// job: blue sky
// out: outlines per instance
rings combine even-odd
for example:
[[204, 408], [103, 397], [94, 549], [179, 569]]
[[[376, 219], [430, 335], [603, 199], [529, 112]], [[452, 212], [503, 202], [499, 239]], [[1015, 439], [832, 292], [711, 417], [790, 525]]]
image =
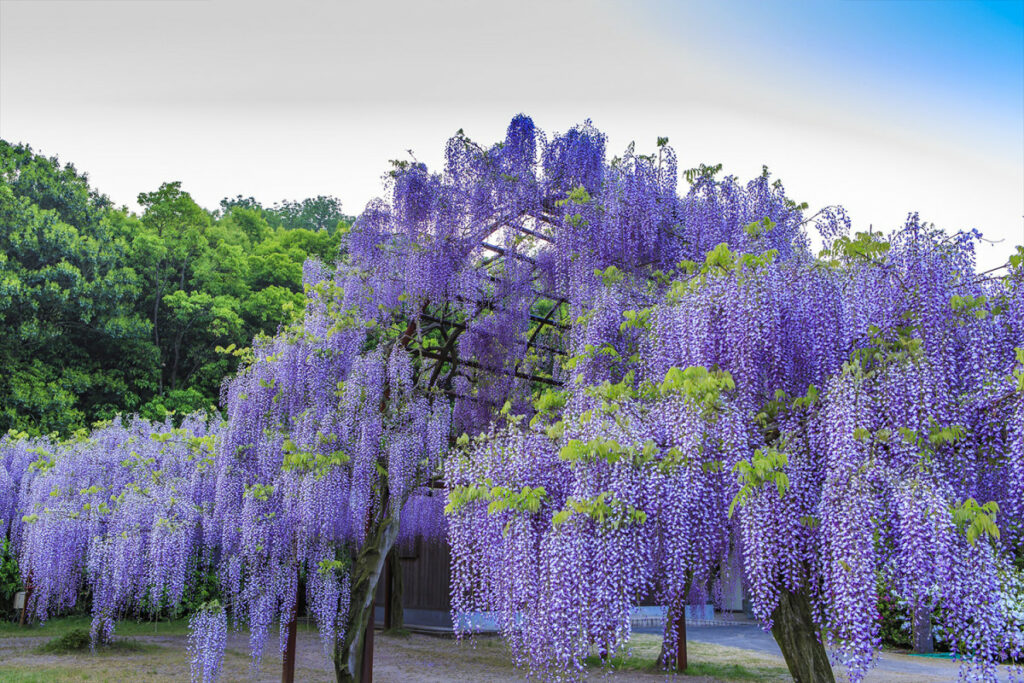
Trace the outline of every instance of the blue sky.
[[832, 0], [808, 2], [789, 0], [736, 0], [731, 2], [699, 4], [658, 2], [645, 6], [652, 24], [682, 43], [688, 36], [684, 27], [716, 26], [713, 42], [726, 41], [732, 67], [742, 69], [744, 63], [764, 71], [768, 64], [780, 77], [780, 85], [792, 87], [804, 97], [813, 97], [825, 87], [842, 84], [847, 96], [866, 110], [888, 115], [892, 99], [916, 101], [921, 109], [904, 111], [903, 115], [919, 119], [954, 117], [966, 123], [990, 117], [1015, 124], [1021, 130], [1024, 113], [1024, 3], [1019, 0]]
[[446, 139], [459, 128], [483, 142], [498, 140], [514, 113], [526, 112], [547, 132], [561, 131], [588, 118], [609, 134], [609, 153], [619, 153], [632, 139], [644, 150], [665, 134], [677, 150], [682, 168], [721, 161], [727, 171], [746, 179], [768, 164], [794, 198], [812, 205], [845, 204], [859, 230], [898, 228], [911, 210], [947, 229], [978, 228], [997, 242], [980, 250], [981, 265], [996, 266], [1024, 239], [1024, 0], [645, 0], [520, 0], [513, 2], [386, 0], [370, 3], [345, 0], [144, 0], [0, 0], [0, 135], [74, 162], [117, 202], [132, 205], [136, 194], [177, 179], [203, 204], [213, 208], [221, 197], [243, 193], [267, 202], [323, 194], [340, 196], [348, 213], [357, 213], [380, 189], [390, 159], [406, 156], [408, 148], [432, 167], [440, 163]]

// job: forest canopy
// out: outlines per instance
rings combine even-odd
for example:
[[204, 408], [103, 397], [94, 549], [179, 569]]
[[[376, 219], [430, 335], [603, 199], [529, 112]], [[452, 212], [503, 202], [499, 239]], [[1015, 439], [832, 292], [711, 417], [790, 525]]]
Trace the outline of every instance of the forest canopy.
[[327, 196], [284, 201], [267, 208], [251, 197], [224, 198], [216, 210], [201, 208], [177, 181], [138, 195], [141, 214], [117, 206], [72, 165], [35, 152], [30, 146], [0, 140], [0, 433], [13, 428], [33, 434], [57, 432], [65, 436], [122, 412], [157, 418], [218, 406], [221, 380], [235, 371], [239, 360], [233, 349], [247, 347], [257, 335], [272, 335], [303, 309], [302, 265], [310, 256], [330, 263], [337, 257], [341, 236], [351, 222], [336, 198]]

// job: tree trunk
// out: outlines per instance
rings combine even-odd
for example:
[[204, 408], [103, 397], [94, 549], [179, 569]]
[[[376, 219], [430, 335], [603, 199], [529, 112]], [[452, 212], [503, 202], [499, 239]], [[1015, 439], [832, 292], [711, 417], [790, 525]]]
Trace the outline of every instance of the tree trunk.
[[161, 290], [159, 279], [155, 286], [153, 313], [152, 317], [154, 329], [154, 344], [159, 351], [160, 339], [158, 321]]
[[397, 515], [373, 526], [353, 563], [351, 571], [351, 596], [347, 628], [344, 639], [336, 642], [334, 656], [336, 680], [340, 683], [359, 683], [364, 680], [362, 667], [364, 654], [363, 649], [368, 627], [372, 628], [372, 618], [376, 589], [389, 552], [397, 539], [399, 522]]
[[688, 668], [686, 639], [685, 604], [677, 610], [671, 610], [666, 614], [665, 631], [665, 636], [667, 636], [673, 628], [675, 632], [675, 648], [671, 649], [668, 645], [669, 641], [667, 637], [663, 637], [662, 645], [658, 660], [660, 666], [667, 670], [684, 671]]
[[835, 679], [824, 644], [820, 641], [819, 630], [813, 621], [810, 603], [805, 592], [792, 593], [787, 591], [781, 591], [779, 603], [772, 615], [773, 622], [772, 633], [782, 652], [791, 675], [795, 683], [834, 683]]
[[[180, 352], [184, 334], [188, 327], [187, 324], [184, 329], [180, 330], [175, 336], [173, 347], [173, 361], [171, 375], [171, 389], [172, 391], [177, 389], [178, 372]], [[187, 261], [183, 263], [180, 273], [179, 284], [179, 291], [184, 291], [184, 284]]]
[[178, 372], [180, 352], [184, 333], [184, 329], [176, 335], [173, 350], [173, 360], [171, 376], [171, 389], [172, 391], [177, 389]]
[[[335, 641], [334, 663], [337, 683], [372, 683], [372, 646], [375, 599], [377, 585], [389, 554], [393, 548], [399, 532], [399, 512], [403, 506], [399, 504], [393, 514], [374, 524], [372, 520], [367, 524], [367, 535], [351, 569], [350, 603], [347, 627], [344, 639]], [[397, 341], [405, 349], [415, 334], [418, 318], [413, 318]], [[390, 495], [386, 486], [381, 494], [381, 509], [384, 515], [389, 508]], [[386, 383], [381, 400], [381, 412], [385, 410], [390, 394], [390, 386]]]
[[675, 625], [676, 631], [676, 671], [686, 671], [688, 665], [686, 635], [686, 615], [684, 606], [677, 616]]
[[159, 320], [159, 307], [161, 300], [162, 289], [159, 274], [162, 267], [162, 261], [158, 268], [158, 274], [155, 284], [155, 290], [153, 310], [153, 321], [154, 343], [157, 352], [159, 365], [158, 372], [158, 393], [163, 393], [163, 354], [160, 347]]
[[368, 623], [364, 631], [364, 637], [360, 670], [361, 674], [360, 679], [360, 683], [372, 683], [373, 675], [373, 658], [374, 642], [375, 620], [375, 602], [374, 608], [370, 610]]
[[385, 630], [400, 630], [404, 628], [404, 613], [402, 604], [403, 590], [403, 581], [402, 568], [397, 549], [393, 546], [387, 556], [385, 579], [385, 621], [384, 626]]

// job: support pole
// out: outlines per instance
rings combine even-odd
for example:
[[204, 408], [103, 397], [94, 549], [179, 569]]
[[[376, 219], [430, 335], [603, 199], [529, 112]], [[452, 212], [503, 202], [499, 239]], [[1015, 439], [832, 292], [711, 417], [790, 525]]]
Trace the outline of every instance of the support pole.
[[20, 617], [20, 626], [24, 627], [27, 621], [27, 617], [31, 596], [32, 598], [33, 586], [31, 580], [26, 584], [26, 589], [23, 607]]
[[296, 638], [297, 632], [297, 616], [293, 615], [287, 626], [287, 642], [282, 665], [282, 672], [281, 679], [282, 683], [294, 683], [295, 667]]
[[297, 579], [297, 590], [294, 608], [292, 616], [287, 626], [287, 640], [284, 654], [282, 662], [282, 683], [294, 683], [295, 673], [296, 646], [297, 634], [297, 621], [302, 602], [303, 593], [301, 580]]
[[383, 579], [384, 583], [384, 630], [387, 631], [393, 628], [393, 618], [392, 609], [393, 595], [391, 558], [391, 554], [395, 551], [393, 549], [389, 553], [387, 560], [385, 562]]
[[393, 630], [404, 630], [403, 583], [403, 570], [397, 546], [393, 546], [389, 552], [386, 561], [389, 573], [388, 580], [389, 595], [386, 595], [387, 605], [385, 609], [388, 622], [385, 628]]
[[375, 612], [375, 605], [372, 605], [369, 614], [369, 619], [366, 628], [363, 647], [363, 655], [361, 661], [361, 666], [360, 683], [372, 683], [373, 669], [373, 647]]
[[913, 651], [918, 654], [931, 654], [934, 650], [931, 626], [931, 611], [926, 604], [917, 604], [913, 611]]

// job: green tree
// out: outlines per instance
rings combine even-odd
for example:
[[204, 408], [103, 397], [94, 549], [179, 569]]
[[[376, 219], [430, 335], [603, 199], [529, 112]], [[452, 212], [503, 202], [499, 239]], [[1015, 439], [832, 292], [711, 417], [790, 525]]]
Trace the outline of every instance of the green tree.
[[136, 272], [129, 266], [127, 237], [138, 223], [89, 187], [87, 179], [72, 167], [33, 153], [30, 147], [0, 140], [0, 411], [0, 430], [15, 428], [35, 433], [52, 431], [67, 432], [123, 410], [139, 406], [156, 359], [147, 344], [150, 325], [133, 307], [143, 287]]
[[256, 335], [273, 333], [293, 320], [304, 306], [302, 271], [307, 258], [335, 262], [347, 220], [336, 198], [323, 197], [283, 203], [266, 210], [253, 198], [223, 199], [219, 212], [211, 213], [199, 206], [177, 181], [138, 195], [141, 217], [116, 208], [71, 165], [36, 154], [29, 146], [0, 143], [0, 431], [14, 427], [34, 433], [56, 431], [65, 434], [120, 412], [139, 412], [154, 418], [217, 406], [222, 378], [236, 370], [238, 357], [217, 352], [217, 346], [247, 347]]
[[158, 378], [159, 389], [163, 391], [166, 373], [170, 376], [170, 389], [176, 389], [179, 371], [177, 359], [167, 368], [167, 348], [176, 351], [181, 339], [181, 331], [173, 329], [173, 323], [160, 314], [165, 295], [185, 289], [190, 282], [190, 267], [208, 246], [205, 233], [210, 224], [210, 216], [193, 201], [189, 193], [181, 191], [181, 182], [163, 183], [155, 192], [138, 194], [138, 203], [145, 209], [141, 220], [143, 228], [137, 235], [134, 241], [139, 264], [144, 264], [145, 278], [153, 284], [148, 298], [154, 343], [159, 349], [164, 370]]
[[143, 228], [135, 238], [136, 262], [142, 265], [145, 279], [151, 286], [143, 307], [153, 324], [153, 342], [159, 349], [162, 371], [157, 379], [159, 393], [167, 398], [166, 406], [193, 403], [170, 393], [193, 388], [210, 403], [216, 403], [222, 378], [237, 367], [237, 358], [216, 352], [216, 346], [246, 346], [259, 333], [273, 333], [303, 309], [302, 269], [306, 258], [334, 261], [338, 251], [341, 233], [269, 225], [262, 209], [253, 201], [221, 202], [226, 212], [216, 220], [193, 201], [177, 182], [163, 184], [156, 192], [140, 194], [139, 203], [146, 209], [141, 219]]
[[279, 219], [282, 227], [290, 230], [300, 228], [314, 231], [335, 232], [339, 223], [347, 220], [346, 216], [342, 213], [340, 200], [332, 196], [321, 195], [313, 198], [307, 198], [300, 201], [285, 201], [275, 205], [273, 211]]

